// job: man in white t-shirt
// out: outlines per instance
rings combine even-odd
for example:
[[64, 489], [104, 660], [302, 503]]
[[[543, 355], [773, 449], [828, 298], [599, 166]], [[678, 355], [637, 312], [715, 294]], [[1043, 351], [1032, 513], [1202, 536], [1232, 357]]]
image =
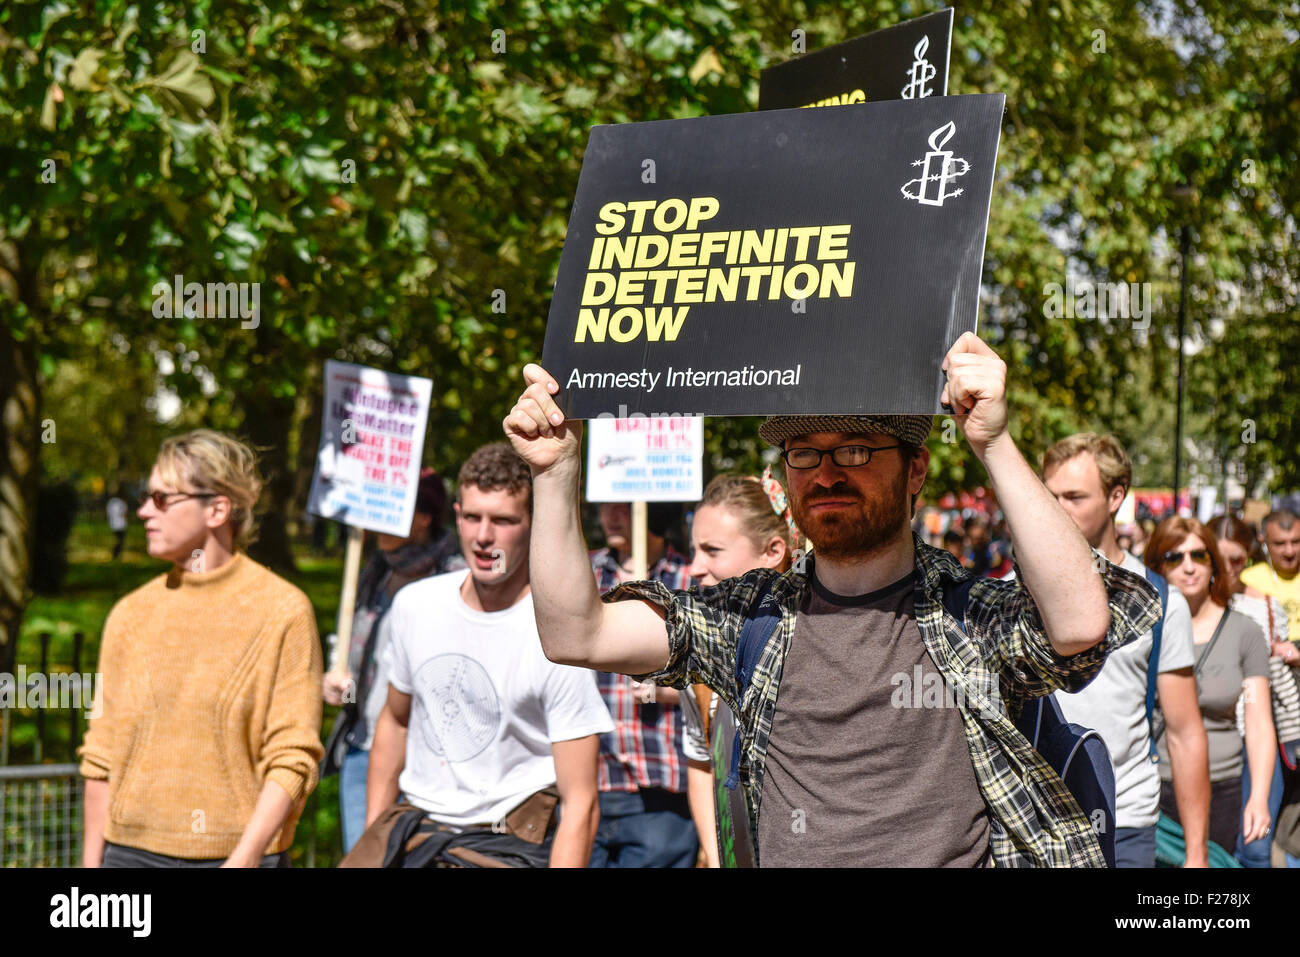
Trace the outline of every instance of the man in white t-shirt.
[[[1155, 867], [1155, 830], [1159, 815], [1160, 781], [1157, 767], [1150, 757], [1151, 730], [1147, 722], [1145, 704], [1153, 634], [1149, 631], [1138, 640], [1112, 653], [1092, 682], [1076, 694], [1054, 693], [1067, 720], [1097, 730], [1110, 752], [1116, 777], [1116, 862], [1119, 867]], [[1186, 599], [1171, 585], [1163, 625], [1156, 690], [1159, 709], [1164, 718], [1177, 803], [1187, 840], [1187, 867], [1207, 867], [1209, 810], [1208, 747], [1193, 674], [1194, 659], [1192, 622]], [[1144, 574], [1144, 563], [1119, 548], [1114, 518], [1132, 483], [1131, 463], [1115, 438], [1082, 432], [1057, 442], [1044, 456], [1044, 483], [1079, 527], [1090, 544], [1112, 562], [1137, 574]]]
[[550, 866], [586, 866], [599, 821], [597, 779], [598, 735], [614, 729], [591, 672], [550, 662], [543, 653], [536, 627], [529, 582], [529, 544], [531, 525], [531, 471], [504, 442], [478, 449], [462, 467], [455, 510], [462, 551], [470, 569], [427, 578], [405, 586], [396, 594], [389, 615], [391, 639], [384, 658], [389, 678], [388, 698], [376, 726], [368, 777], [367, 828], [401, 797], [440, 824], [461, 829], [501, 824], [509, 813], [541, 790], [554, 787], [559, 793], [558, 818], [549, 854]]

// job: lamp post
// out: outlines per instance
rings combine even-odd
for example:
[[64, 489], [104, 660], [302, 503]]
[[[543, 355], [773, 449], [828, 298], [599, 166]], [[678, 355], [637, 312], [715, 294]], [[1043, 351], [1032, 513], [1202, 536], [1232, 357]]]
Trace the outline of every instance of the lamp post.
[[1190, 257], [1190, 227], [1187, 214], [1195, 200], [1195, 190], [1189, 185], [1181, 185], [1171, 189], [1171, 196], [1183, 212], [1183, 222], [1179, 229], [1180, 287], [1177, 322], [1177, 351], [1176, 422], [1174, 452], [1173, 499], [1174, 515], [1178, 514], [1178, 507], [1181, 476], [1181, 454], [1184, 378], [1184, 341], [1188, 279], [1188, 261]]
[[1190, 247], [1190, 227], [1185, 224], [1180, 227], [1180, 288], [1177, 323], [1177, 347], [1178, 351], [1177, 364], [1176, 420], [1173, 488], [1174, 496], [1174, 510], [1177, 515], [1181, 473], [1181, 449], [1183, 410], [1184, 368], [1185, 359], [1183, 344], [1185, 325], [1185, 312], [1187, 288], [1187, 263]]

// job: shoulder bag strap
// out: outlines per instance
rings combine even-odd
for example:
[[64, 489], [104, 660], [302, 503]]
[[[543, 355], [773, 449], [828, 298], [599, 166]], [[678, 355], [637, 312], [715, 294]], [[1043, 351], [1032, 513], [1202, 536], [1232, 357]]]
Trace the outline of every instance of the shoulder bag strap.
[[1225, 608], [1210, 641], [1204, 651], [1197, 660], [1194, 670], [1194, 676], [1198, 676], [1204, 663], [1208, 658], [1219, 638], [1229, 615], [1229, 609]]
[[[1229, 608], [1225, 608], [1223, 615], [1221, 616], [1210, 641], [1195, 663], [1193, 677], [1198, 676], [1204, 663], [1218, 640], [1228, 617]], [[1158, 728], [1152, 736], [1152, 746], [1155, 747], [1157, 741], [1163, 736], [1166, 729], [1165, 723], [1162, 719], [1158, 724]]]
[[1153, 763], [1158, 763], [1159, 757], [1157, 742], [1165, 729], [1162, 715], [1157, 721], [1155, 711], [1164, 620], [1167, 612], [1168, 600], [1168, 583], [1163, 577], [1149, 568], [1143, 568], [1144, 577], [1157, 590], [1161, 608], [1161, 616], [1152, 629], [1152, 644], [1147, 661], [1147, 681], [1144, 705], [1149, 734], [1149, 749], [1148, 758]]

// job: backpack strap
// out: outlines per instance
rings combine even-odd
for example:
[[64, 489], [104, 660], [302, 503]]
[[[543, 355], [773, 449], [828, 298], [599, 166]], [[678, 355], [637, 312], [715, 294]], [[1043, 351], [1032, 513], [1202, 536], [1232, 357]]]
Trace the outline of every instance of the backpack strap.
[[[736, 662], [737, 704], [741, 703], [752, 681], [754, 672], [763, 652], [781, 624], [781, 610], [771, 591], [770, 580], [765, 580], [755, 595], [757, 600], [752, 613], [744, 620], [737, 644]], [[741, 751], [740, 721], [736, 720], [738, 726], [733, 747], [732, 758], [725, 784], [728, 789], [734, 790], [739, 782], [739, 763]]]
[[1144, 568], [1144, 574], [1148, 582], [1155, 587], [1159, 595], [1161, 608], [1161, 617], [1152, 629], [1153, 641], [1148, 659], [1145, 710], [1149, 732], [1149, 759], [1154, 763], [1158, 763], [1159, 755], [1156, 743], [1157, 736], [1154, 725], [1154, 711], [1157, 693], [1157, 684], [1164, 617], [1167, 611], [1169, 590], [1167, 581], [1160, 575], [1149, 568]]
[[971, 591], [975, 583], [980, 579], [976, 575], [954, 583], [950, 587], [944, 586], [941, 591], [942, 603], [944, 608], [955, 620], [962, 633], [966, 634], [965, 619], [965, 613]]

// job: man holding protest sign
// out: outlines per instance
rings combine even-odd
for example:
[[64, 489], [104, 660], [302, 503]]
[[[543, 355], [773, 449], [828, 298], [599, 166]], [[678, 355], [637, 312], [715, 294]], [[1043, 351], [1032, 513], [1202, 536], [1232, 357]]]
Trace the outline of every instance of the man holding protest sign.
[[[672, 686], [701, 681], [716, 690], [738, 716], [743, 748], [739, 771], [762, 860], [768, 865], [895, 865], [1100, 866], [1105, 862], [1090, 824], [1061, 782], [1007, 719], [1032, 697], [1085, 685], [1111, 652], [1150, 627], [1159, 613], [1158, 597], [1139, 577], [1095, 560], [1084, 538], [1027, 465], [1007, 431], [1006, 366], [974, 333], [964, 333], [943, 359], [948, 379], [940, 400], [953, 406], [964, 434], [986, 469], [1012, 530], [1019, 574], [1014, 582], [981, 579], [971, 588], [962, 622], [943, 606], [946, 587], [969, 577], [952, 558], [910, 534], [911, 503], [927, 474], [929, 415], [773, 416], [759, 433], [784, 451], [793, 515], [819, 557], [784, 574], [759, 569], [704, 590], [671, 591], [659, 583], [627, 583], [602, 598], [583, 581], [588, 563], [577, 508], [580, 427], [559, 410], [559, 384], [536, 364], [525, 368], [527, 387], [503, 423], [506, 433], [534, 473], [536, 543], [547, 543], [533, 562], [534, 607], [543, 648], [553, 661], [627, 673]], [[737, 644], [745, 622], [777, 609], [780, 640], [767, 642], [744, 696], [738, 695]], [[938, 703], [899, 693], [913, 675], [947, 686]]]

